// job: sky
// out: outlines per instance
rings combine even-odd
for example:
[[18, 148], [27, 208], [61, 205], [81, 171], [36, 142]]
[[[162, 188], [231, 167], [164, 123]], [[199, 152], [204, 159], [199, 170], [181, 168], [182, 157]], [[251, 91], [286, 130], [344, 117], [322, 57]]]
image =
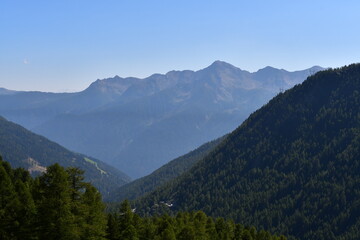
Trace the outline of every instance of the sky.
[[206, 67], [216, 60], [222, 60], [242, 69], [253, 72], [266, 66], [270, 66], [291, 71], [305, 69], [315, 65], [326, 67], [338, 67], [360, 61], [360, 32], [358, 26], [360, 22], [360, 1], [354, 0], [337, 1], [331, 0], [294, 1], [282, 0], [190, 0], [65, 0], [57, 1], [35, 0], [0, 0], [0, 87], [14, 90], [62, 92], [71, 92], [83, 90], [96, 80], [115, 76], [126, 77], [130, 76], [143, 78], [155, 73], [165, 73], [172, 70], [198, 70]]

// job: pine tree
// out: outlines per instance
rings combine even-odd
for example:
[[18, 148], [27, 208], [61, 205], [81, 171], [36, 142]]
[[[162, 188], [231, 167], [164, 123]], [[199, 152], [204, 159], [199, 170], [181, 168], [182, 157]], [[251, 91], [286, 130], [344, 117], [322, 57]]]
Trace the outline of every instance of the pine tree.
[[155, 217], [154, 221], [157, 226], [157, 232], [156, 234], [157, 238], [155, 239], [168, 240], [175, 240], [176, 238], [176, 236], [173, 224], [172, 223], [172, 219], [171, 217], [167, 215], [163, 215], [163, 216], [159, 218]]
[[155, 239], [166, 240], [175, 240], [177, 239], [173, 229], [169, 227], [169, 228], [164, 229], [164, 230], [158, 238]]
[[57, 240], [79, 239], [79, 236], [77, 235], [76, 226], [74, 222], [75, 218], [71, 211], [71, 193], [68, 179], [70, 178], [64, 168], [57, 164], [48, 167], [46, 173], [39, 178], [40, 185], [39, 186], [39, 192], [40, 200], [38, 204], [39, 214], [39, 233], [40, 239], [59, 239]]
[[107, 239], [112, 240], [116, 240], [120, 239], [120, 228], [119, 224], [118, 217], [117, 213], [113, 213], [108, 215], [107, 224], [106, 235]]
[[141, 223], [138, 229], [139, 237], [140, 240], [143, 240], [154, 239], [156, 234], [156, 227], [153, 221], [149, 218], [146, 218], [142, 219]]
[[18, 197], [19, 202], [19, 206], [17, 211], [17, 215], [19, 227], [16, 233], [16, 239], [36, 239], [36, 228], [37, 228], [35, 220], [36, 214], [36, 209], [35, 205], [30, 189], [30, 181], [24, 182], [20, 178], [15, 181], [15, 187]]
[[212, 218], [209, 217], [206, 223], [206, 233], [207, 239], [212, 240], [216, 240], [217, 238], [217, 234], [215, 226], [215, 224]]
[[194, 219], [194, 228], [196, 236], [196, 239], [206, 239], [206, 227], [207, 217], [204, 212], [200, 211], [199, 211], [195, 214]]
[[121, 203], [119, 211], [119, 225], [121, 233], [121, 235], [120, 233], [121, 239], [137, 239], [137, 231], [133, 224], [133, 220], [134, 214], [132, 211], [130, 204], [128, 200], [126, 200]]
[[10, 239], [14, 239], [18, 230], [19, 226], [19, 222], [17, 220], [17, 216], [18, 210], [20, 206], [17, 195], [14, 188], [13, 184], [11, 180], [12, 171], [10, 166], [8, 163], [4, 162], [0, 158], [0, 238], [5, 240]]
[[242, 240], [253, 240], [253, 238], [249, 230], [245, 229], [242, 234]]
[[177, 237], [176, 239], [181, 240], [195, 240], [195, 232], [192, 226], [188, 225], [186, 225], [180, 232]]
[[74, 221], [75, 225], [74, 232], [77, 236], [77, 238], [82, 238], [82, 236], [85, 232], [85, 217], [87, 209], [82, 200], [84, 194], [84, 190], [86, 185], [84, 182], [84, 171], [74, 167], [69, 167], [65, 169], [67, 174], [68, 174], [68, 178], [70, 195], [71, 202], [70, 203], [71, 208], [71, 212], [74, 217]]
[[97, 189], [89, 184], [88, 184], [84, 193], [81, 200], [85, 210], [85, 214], [83, 215], [84, 221], [82, 232], [81, 239], [88, 240], [98, 240], [105, 239], [106, 231], [106, 217], [104, 213], [105, 206], [102, 202], [101, 196]]
[[219, 239], [224, 239], [222, 240], [230, 239], [232, 238], [233, 232], [231, 228], [230, 227], [229, 223], [227, 222], [222, 218], [218, 218], [217, 220], [216, 218], [215, 226], [218, 238]]

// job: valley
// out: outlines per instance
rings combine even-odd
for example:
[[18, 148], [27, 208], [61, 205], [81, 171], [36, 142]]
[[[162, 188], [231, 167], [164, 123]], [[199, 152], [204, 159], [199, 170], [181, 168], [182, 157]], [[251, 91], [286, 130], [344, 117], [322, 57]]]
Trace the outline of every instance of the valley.
[[321, 67], [314, 67], [300, 71], [289, 72], [285, 70], [267, 67], [253, 73], [238, 68], [226, 62], [216, 61], [208, 67], [198, 71], [171, 71], [166, 74], [154, 74], [144, 79], [115, 77], [96, 81], [83, 91], [74, 93], [18, 92], [10, 91], [0, 95], [0, 115], [56, 142], [71, 150], [92, 156], [120, 169], [134, 179], [147, 175], [169, 161], [193, 150], [204, 143], [220, 137], [232, 131], [254, 111], [280, 92], [302, 82], [308, 76], [322, 69]]

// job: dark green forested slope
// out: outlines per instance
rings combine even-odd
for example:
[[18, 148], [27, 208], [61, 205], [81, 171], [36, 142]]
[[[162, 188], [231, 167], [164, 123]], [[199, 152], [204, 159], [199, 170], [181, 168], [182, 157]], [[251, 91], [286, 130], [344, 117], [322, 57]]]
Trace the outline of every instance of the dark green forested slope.
[[57, 164], [49, 166], [46, 172], [34, 179], [30, 176], [29, 172], [22, 168], [12, 169], [9, 163], [2, 160], [0, 155], [0, 239], [5, 240], [34, 240], [51, 239], [66, 240], [95, 239], [102, 240], [106, 235], [106, 226], [107, 222], [104, 210], [105, 207], [101, 200], [101, 196], [95, 187], [83, 181], [82, 171], [77, 168], [69, 168], [65, 169]]
[[130, 178], [120, 171], [98, 160], [88, 157], [84, 155], [72, 152], [57, 144], [39, 135], [33, 133], [20, 126], [0, 117], [0, 155], [2, 155], [5, 160], [10, 162], [13, 167], [22, 167], [28, 170], [34, 175], [44, 171], [46, 167], [57, 162], [65, 167], [72, 166], [78, 167], [85, 171], [85, 178], [97, 187], [105, 197], [109, 192], [130, 181]]
[[111, 193], [109, 197], [105, 200], [116, 202], [120, 202], [126, 199], [132, 200], [139, 197], [144, 195], [165, 184], [171, 180], [179, 176], [183, 173], [187, 171], [197, 162], [206, 156], [210, 152], [216, 148], [225, 137], [225, 136], [204, 144], [198, 148], [182, 156], [171, 161], [155, 171], [149, 175], [136, 180], [122, 186], [117, 190]]
[[287, 240], [284, 236], [276, 236], [262, 230], [258, 231], [253, 227], [245, 227], [230, 220], [225, 220], [221, 218], [214, 219], [207, 216], [202, 212], [180, 213], [174, 218], [167, 215], [141, 218], [131, 209], [128, 201], [123, 202], [117, 211], [106, 216], [100, 193], [90, 184], [83, 181], [83, 172], [77, 168], [70, 167], [65, 169], [58, 164], [50, 165], [46, 172], [35, 178], [31, 178], [29, 173], [22, 168], [12, 169], [9, 163], [2, 160], [0, 155], [0, 240], [7, 240], [133, 240], [147, 240], [152, 239], [157, 240], [193, 240], [197, 239], [208, 240]]
[[209, 215], [228, 217], [247, 224], [288, 235], [290, 239], [360, 239], [360, 86], [360, 63], [338, 69], [324, 71], [310, 77], [302, 84], [280, 94], [259, 110], [254, 113], [237, 129], [224, 140], [216, 150], [198, 163], [188, 172], [168, 186], [159, 189], [137, 202], [138, 211], [144, 213], [154, 209], [154, 204], [163, 201], [173, 205], [170, 209], [174, 211], [185, 210], [202, 210]]

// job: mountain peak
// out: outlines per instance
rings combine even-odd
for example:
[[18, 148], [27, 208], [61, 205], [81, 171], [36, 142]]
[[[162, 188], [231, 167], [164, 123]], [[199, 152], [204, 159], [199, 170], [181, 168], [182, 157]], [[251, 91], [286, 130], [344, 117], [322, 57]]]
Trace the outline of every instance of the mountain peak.
[[206, 68], [211, 69], [227, 68], [236, 68], [236, 67], [226, 62], [218, 60], [216, 60], [216, 61], [212, 63], [209, 67]]
[[258, 70], [257, 73], [263, 73], [270, 74], [276, 72], [283, 71], [287, 71], [282, 69], [281, 70], [270, 66], [267, 66], [263, 68]]

